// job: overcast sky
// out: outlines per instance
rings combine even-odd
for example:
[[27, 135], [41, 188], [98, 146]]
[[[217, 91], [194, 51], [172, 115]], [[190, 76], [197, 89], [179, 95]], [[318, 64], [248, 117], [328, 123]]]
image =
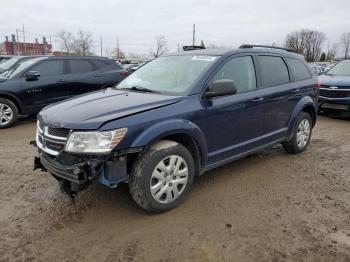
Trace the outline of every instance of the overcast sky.
[[[267, 0], [263, 1], [253, 0], [248, 1], [220, 0], [213, 1], [205, 0], [178, 0], [174, 1], [166, 0], [83, 0], [79, 1], [69, 0], [52, 1], [46, 0], [12, 0], [1, 3], [0, 28], [0, 43], [6, 35], [11, 35], [24, 24], [26, 32], [26, 38], [31, 40], [42, 35], [51, 36], [54, 44], [54, 36], [61, 30], [75, 32], [80, 29], [91, 32], [95, 41], [94, 45], [96, 53], [99, 52], [99, 39], [102, 35], [104, 48], [114, 49], [117, 35], [119, 37], [121, 50], [127, 52], [148, 53], [155, 48], [155, 36], [164, 35], [168, 43], [169, 51], [176, 51], [178, 43], [182, 45], [192, 44], [192, 24], [196, 23], [196, 41], [198, 45], [202, 39], [205, 44], [212, 44], [236, 47], [243, 43], [267, 44], [275, 42], [281, 44], [286, 34], [291, 31], [306, 28], [318, 30], [324, 32], [331, 43], [338, 42], [342, 32], [350, 31], [350, 0]], [[58, 45], [54, 45], [54, 49], [58, 49]]]

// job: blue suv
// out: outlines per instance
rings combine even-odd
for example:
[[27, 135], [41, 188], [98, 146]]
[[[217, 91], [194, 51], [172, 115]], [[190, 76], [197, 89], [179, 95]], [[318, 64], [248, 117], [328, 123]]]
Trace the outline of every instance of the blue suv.
[[35, 144], [38, 149], [38, 155], [34, 161], [34, 166], [48, 172], [56, 178], [62, 189], [73, 197], [81, 190], [96, 181], [113, 188], [123, 182], [127, 182], [132, 196], [136, 203], [148, 212], [157, 213], [163, 212], [178, 206], [188, 195], [195, 177], [203, 174], [207, 171], [280, 142], [288, 153], [300, 153], [307, 148], [316, 120], [319, 88], [316, 79], [302, 56], [289, 51], [259, 46], [244, 45], [235, 50], [197, 50], [166, 55], [149, 62], [124, 80], [116, 87], [87, 94], [46, 107], [38, 115], [37, 131]]

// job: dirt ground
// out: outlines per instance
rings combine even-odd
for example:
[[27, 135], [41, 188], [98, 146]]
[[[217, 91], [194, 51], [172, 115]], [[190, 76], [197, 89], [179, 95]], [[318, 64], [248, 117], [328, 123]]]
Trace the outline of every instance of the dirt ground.
[[28, 142], [34, 138], [35, 126], [34, 121], [22, 121], [14, 127], [0, 131], [0, 261], [208, 261], [350, 261], [350, 120], [333, 119], [321, 115], [314, 132], [311, 144], [307, 151], [299, 155], [287, 155], [279, 145], [209, 172], [195, 181], [193, 189], [186, 201], [179, 208], [160, 215], [149, 215], [136, 206], [129, 195], [127, 184], [113, 190], [97, 184], [79, 194], [75, 207], [68, 197], [60, 192], [56, 181], [48, 174], [32, 170], [32, 161], [36, 151]]

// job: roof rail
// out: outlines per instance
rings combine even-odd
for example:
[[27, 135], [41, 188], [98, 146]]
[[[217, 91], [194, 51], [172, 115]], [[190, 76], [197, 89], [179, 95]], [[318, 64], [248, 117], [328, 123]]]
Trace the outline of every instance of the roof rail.
[[260, 45], [242, 44], [244, 45], [242, 45], [239, 47], [240, 49], [251, 48], [257, 47], [264, 48], [276, 49], [283, 50], [290, 52], [295, 52], [291, 50], [286, 48], [278, 47], [274, 46]]

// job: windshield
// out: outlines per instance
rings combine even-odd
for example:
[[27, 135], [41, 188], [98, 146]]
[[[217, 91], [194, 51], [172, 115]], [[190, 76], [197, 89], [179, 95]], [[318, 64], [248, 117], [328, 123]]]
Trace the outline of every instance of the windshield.
[[35, 58], [27, 60], [22, 63], [18, 65], [14, 68], [9, 71], [7, 71], [1, 74], [0, 77], [1, 78], [9, 79], [13, 78], [13, 77], [27, 69], [28, 67], [37, 62], [46, 58], [47, 57], [38, 57], [40, 58]]
[[117, 87], [119, 89], [140, 89], [147, 89], [154, 92], [170, 95], [184, 95], [186, 92], [200, 75], [216, 58], [215, 56], [201, 56], [185, 55], [183, 56], [170, 56], [157, 58], [143, 66], [122, 81]]
[[0, 71], [5, 71], [12, 67], [12, 66], [20, 60], [20, 58], [16, 57], [15, 57], [8, 59], [8, 60], [1, 63], [0, 66]]
[[345, 61], [347, 62], [341, 62], [332, 67], [327, 73], [327, 75], [344, 76], [350, 76], [350, 61]]

